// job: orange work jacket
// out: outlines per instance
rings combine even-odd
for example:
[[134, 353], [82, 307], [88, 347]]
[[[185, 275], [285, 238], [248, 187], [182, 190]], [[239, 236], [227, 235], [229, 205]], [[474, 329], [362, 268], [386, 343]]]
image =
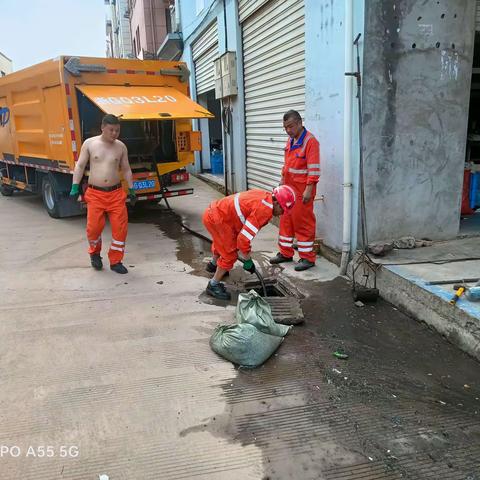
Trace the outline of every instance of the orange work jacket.
[[229, 225], [237, 236], [237, 249], [245, 254], [251, 252], [251, 242], [261, 228], [265, 226], [272, 218], [273, 214], [273, 203], [272, 194], [266, 191], [257, 189], [247, 191], [228, 196], [213, 203], [211, 207], [215, 214], [219, 216], [222, 222]]
[[295, 145], [292, 138], [286, 142], [284, 158], [285, 158], [284, 165], [282, 169], [282, 175], [284, 179], [284, 183], [295, 187], [296, 183], [303, 187], [310, 184], [317, 184], [320, 174], [320, 152], [319, 143], [315, 137], [305, 129]]

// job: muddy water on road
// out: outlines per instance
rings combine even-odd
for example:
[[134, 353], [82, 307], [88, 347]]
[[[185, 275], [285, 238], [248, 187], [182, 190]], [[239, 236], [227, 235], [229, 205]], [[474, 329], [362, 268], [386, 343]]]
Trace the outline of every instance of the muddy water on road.
[[[262, 366], [254, 370], [238, 369], [235, 377], [220, 385], [227, 406], [223, 413], [184, 431], [182, 435], [203, 431], [246, 445], [254, 445], [263, 452], [264, 479], [398, 479], [459, 479], [480, 480], [480, 364], [450, 344], [441, 336], [380, 300], [376, 305], [359, 308], [353, 305], [349, 282], [339, 278], [326, 283], [296, 282], [298, 289], [309, 294], [302, 302], [306, 320], [305, 324], [294, 328], [275, 355]], [[182, 228], [176, 215], [170, 212], [147, 211], [132, 220], [155, 224], [163, 233], [177, 242], [177, 258], [193, 268], [192, 274], [207, 277], [203, 258], [210, 255], [210, 244], [191, 235]], [[338, 360], [331, 354], [340, 347], [349, 354], [348, 360]]]

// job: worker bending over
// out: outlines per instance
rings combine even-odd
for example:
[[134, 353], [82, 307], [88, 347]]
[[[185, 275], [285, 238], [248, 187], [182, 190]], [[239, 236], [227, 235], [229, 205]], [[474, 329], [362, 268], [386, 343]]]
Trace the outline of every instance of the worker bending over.
[[261, 228], [265, 226], [273, 217], [288, 214], [295, 204], [295, 193], [293, 189], [287, 186], [279, 186], [274, 189], [272, 193], [262, 190], [256, 189], [229, 196], [214, 202], [208, 207], [203, 216], [203, 222], [213, 239], [212, 249], [213, 259], [207, 266], [207, 271], [214, 274], [213, 279], [207, 284], [206, 293], [218, 299], [228, 300], [232, 297], [221, 281], [225, 274], [232, 269], [237, 259], [243, 262], [243, 268], [250, 273], [255, 273], [255, 266], [250, 256], [251, 248], [251, 242]]

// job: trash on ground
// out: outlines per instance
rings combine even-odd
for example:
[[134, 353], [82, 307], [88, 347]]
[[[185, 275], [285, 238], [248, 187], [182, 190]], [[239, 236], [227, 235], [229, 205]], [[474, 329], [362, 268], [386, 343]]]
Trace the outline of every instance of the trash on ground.
[[342, 350], [341, 349], [337, 349], [334, 353], [333, 351], [333, 356], [339, 359], [348, 359], [349, 357], [349, 355]]
[[354, 302], [356, 304], [354, 305], [360, 308], [365, 306], [364, 303], [359, 300], [358, 300]]
[[232, 325], [221, 325], [217, 326], [210, 340], [210, 345], [213, 351], [230, 361], [241, 366], [253, 368], [262, 364], [273, 354], [283, 341], [283, 337], [271, 335], [262, 332], [254, 326], [247, 323]]
[[398, 239], [388, 241], [380, 242], [375, 242], [368, 245], [368, 251], [374, 255], [379, 257], [384, 256], [390, 252], [394, 249], [407, 249], [420, 248], [434, 245], [432, 240], [426, 239], [417, 239], [412, 236], [405, 236]]
[[256, 292], [252, 290], [248, 293], [244, 293], [239, 295], [235, 314], [237, 323], [248, 323], [254, 326], [259, 330], [264, 333], [272, 335], [284, 337], [292, 327], [275, 323], [269, 303]]
[[469, 301], [476, 302], [480, 301], [480, 286], [475, 286], [468, 288], [466, 292], [466, 297]]

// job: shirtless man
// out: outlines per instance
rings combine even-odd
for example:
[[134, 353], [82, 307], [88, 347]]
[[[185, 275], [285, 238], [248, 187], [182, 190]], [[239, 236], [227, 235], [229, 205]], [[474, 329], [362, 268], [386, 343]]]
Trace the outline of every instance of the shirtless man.
[[120, 169], [128, 185], [128, 196], [132, 205], [136, 202], [136, 195], [133, 186], [132, 172], [128, 160], [127, 148], [118, 138], [120, 131], [120, 122], [114, 115], [108, 114], [103, 118], [101, 126], [102, 134], [89, 138], [83, 143], [79, 157], [74, 170], [72, 188], [69, 196], [79, 199], [80, 191], [80, 185], [87, 163], [90, 162], [88, 182], [88, 187], [84, 195], [84, 199], [87, 204], [87, 234], [91, 264], [94, 269], [99, 270], [103, 268], [102, 259], [100, 255], [102, 244], [101, 236], [105, 223], [105, 214], [108, 214], [111, 225], [112, 235], [112, 241], [108, 254], [111, 270], [123, 275], [129, 272], [122, 263], [128, 226], [128, 216], [125, 202], [126, 196], [121, 184], [120, 175]]

